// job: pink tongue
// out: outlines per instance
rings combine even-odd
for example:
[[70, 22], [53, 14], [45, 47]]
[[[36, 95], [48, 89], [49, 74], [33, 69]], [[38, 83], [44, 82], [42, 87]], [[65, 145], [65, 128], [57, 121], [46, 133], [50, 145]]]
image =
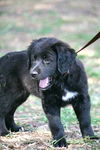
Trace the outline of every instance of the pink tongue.
[[43, 80], [40, 80], [39, 85], [40, 88], [46, 88], [49, 84], [49, 78], [48, 77]]

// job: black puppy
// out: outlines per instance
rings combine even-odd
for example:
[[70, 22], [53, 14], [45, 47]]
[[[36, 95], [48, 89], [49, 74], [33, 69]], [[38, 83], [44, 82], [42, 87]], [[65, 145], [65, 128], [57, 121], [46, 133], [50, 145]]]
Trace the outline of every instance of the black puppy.
[[29, 65], [29, 61], [27, 53], [27, 51], [23, 51], [21, 52], [15, 52], [9, 53], [1, 58], [0, 59], [0, 135], [5, 135], [9, 133], [8, 130], [15, 131], [15, 132], [19, 131], [20, 127], [15, 124], [14, 119], [14, 115], [15, 111], [19, 105], [20, 105], [26, 100], [30, 93], [35, 93], [33, 94], [37, 95], [36, 86], [37, 86], [35, 81], [33, 82], [28, 70]]
[[84, 68], [82, 64], [76, 57], [75, 51], [72, 49], [65, 43], [54, 38], [41, 38], [41, 39], [33, 41], [29, 47], [27, 51], [18, 52], [10, 53], [1, 58], [0, 59], [0, 135], [6, 135], [9, 129], [12, 131], [19, 131], [20, 127], [17, 126], [14, 121], [14, 113], [17, 107], [25, 101], [29, 95], [29, 94], [33, 94], [41, 98], [44, 111], [49, 121], [49, 125], [53, 138], [53, 139], [57, 141], [54, 145], [59, 147], [68, 146], [64, 137], [65, 136], [63, 127], [61, 123], [60, 116], [60, 109], [68, 104], [72, 105], [78, 119], [83, 138], [84, 137], [87, 136], [93, 137], [94, 135], [91, 125], [90, 110], [90, 100], [88, 92], [88, 87], [86, 74]]

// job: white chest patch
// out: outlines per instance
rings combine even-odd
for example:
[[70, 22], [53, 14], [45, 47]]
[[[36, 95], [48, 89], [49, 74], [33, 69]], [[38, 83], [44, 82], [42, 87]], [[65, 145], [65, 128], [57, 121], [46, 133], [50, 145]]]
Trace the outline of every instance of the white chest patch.
[[75, 98], [78, 94], [78, 92], [74, 92], [76, 91], [72, 92], [67, 90], [65, 90], [65, 93], [62, 97], [63, 102], [64, 101], [68, 101], [70, 99]]

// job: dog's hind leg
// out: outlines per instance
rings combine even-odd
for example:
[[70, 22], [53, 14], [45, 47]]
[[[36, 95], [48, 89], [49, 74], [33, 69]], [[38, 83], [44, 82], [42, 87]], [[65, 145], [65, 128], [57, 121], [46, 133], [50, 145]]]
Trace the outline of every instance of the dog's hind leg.
[[89, 136], [90, 138], [94, 137], [94, 133], [91, 126], [91, 122], [90, 111], [90, 99], [88, 95], [87, 96], [85, 95], [86, 96], [81, 95], [73, 105], [74, 110], [76, 114], [77, 118], [79, 122], [81, 132], [83, 137], [85, 137]]
[[5, 120], [5, 118], [4, 117], [0, 117], [0, 136], [4, 136], [8, 134], [9, 132], [6, 127]]
[[14, 114], [16, 110], [18, 107], [19, 106], [26, 100], [29, 94], [27, 93], [23, 95], [18, 99], [17, 99], [13, 105], [12, 104], [12, 109], [7, 113], [5, 121], [6, 123], [7, 129], [12, 131], [13, 132], [17, 132], [22, 129], [20, 126], [16, 125], [16, 124], [14, 120]]

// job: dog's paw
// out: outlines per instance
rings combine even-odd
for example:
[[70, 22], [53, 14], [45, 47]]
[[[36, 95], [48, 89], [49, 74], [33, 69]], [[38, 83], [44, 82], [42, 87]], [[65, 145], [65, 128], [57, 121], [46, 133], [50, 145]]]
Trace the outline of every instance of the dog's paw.
[[23, 129], [19, 126], [15, 125], [12, 127], [11, 128], [11, 132], [18, 132]]
[[53, 146], [56, 147], [66, 147], [67, 149], [68, 146], [66, 141], [63, 137], [63, 139], [55, 140], [53, 142]]

